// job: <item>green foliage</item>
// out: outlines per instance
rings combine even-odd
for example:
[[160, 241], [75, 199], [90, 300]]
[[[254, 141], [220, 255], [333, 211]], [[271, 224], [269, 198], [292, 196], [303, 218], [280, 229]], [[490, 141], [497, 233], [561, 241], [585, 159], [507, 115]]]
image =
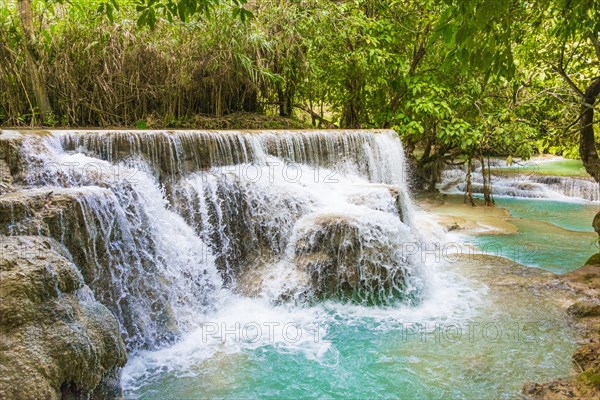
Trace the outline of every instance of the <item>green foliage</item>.
[[[224, 2], [221, 0], [137, 0], [136, 10], [139, 14], [137, 21], [139, 27], [147, 26], [151, 28], [155, 27], [159, 18], [164, 18], [172, 23], [176, 17], [185, 22], [195, 15], [203, 15], [209, 17], [211, 14], [220, 4], [225, 3], [231, 7], [233, 17], [238, 18], [243, 22], [252, 17], [252, 13], [244, 7], [248, 0], [228, 0]], [[107, 15], [112, 22], [113, 18], [112, 13], [113, 8], [117, 9], [116, 0], [110, 0], [110, 3], [103, 3]]]
[[[486, 0], [360, 0], [329, 2], [313, 0], [268, 0], [248, 3], [244, 0], [49, 0], [32, 3], [37, 41], [35, 47], [54, 112], [48, 125], [186, 126], [201, 114], [217, 117], [242, 111], [298, 117], [318, 126], [393, 128], [401, 135], [411, 158], [423, 153], [419, 160], [422, 165], [489, 154], [507, 157], [530, 157], [535, 151], [577, 157], [579, 101], [561, 73], [567, 74], [576, 86], [585, 87], [600, 71], [592, 42], [600, 30], [600, 4], [592, 0], [534, 0], [530, 2]], [[37, 112], [23, 49], [24, 41], [14, 5], [0, 8], [0, 115], [0, 124], [31, 124]]]
[[[600, 373], [596, 373], [591, 369], [590, 369], [583, 372], [578, 376], [578, 380], [582, 382], [584, 384], [588, 386], [592, 387], [596, 389], [600, 389]], [[598, 257], [595, 258], [598, 259]]]

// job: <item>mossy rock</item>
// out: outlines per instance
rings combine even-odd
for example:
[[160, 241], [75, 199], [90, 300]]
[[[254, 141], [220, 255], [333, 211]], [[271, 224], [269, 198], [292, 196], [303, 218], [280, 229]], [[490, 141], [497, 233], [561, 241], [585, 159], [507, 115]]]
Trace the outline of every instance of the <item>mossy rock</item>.
[[586, 370], [580, 374], [577, 379], [584, 385], [597, 391], [600, 390], [600, 373], [595, 371], [590, 370]]
[[[109, 310], [95, 300], [88, 287], [84, 285], [82, 277], [75, 265], [68, 260], [69, 255], [60, 244], [50, 238], [19, 236], [11, 237], [1, 236], [0, 244], [0, 398], [21, 399], [57, 399], [70, 394], [83, 398], [95, 390], [102, 391], [99, 387], [111, 376], [116, 376], [116, 369], [124, 365], [126, 361], [125, 345], [121, 339], [117, 320]], [[113, 389], [103, 392], [113, 397], [118, 394]]]
[[586, 261], [585, 265], [600, 265], [600, 253], [597, 253], [593, 255]]
[[594, 218], [592, 225], [595, 231], [600, 235], [600, 212], [598, 212]]
[[582, 300], [577, 302], [573, 304], [567, 309], [567, 313], [572, 316], [579, 318], [594, 317], [600, 317], [600, 304], [592, 303], [594, 302]]

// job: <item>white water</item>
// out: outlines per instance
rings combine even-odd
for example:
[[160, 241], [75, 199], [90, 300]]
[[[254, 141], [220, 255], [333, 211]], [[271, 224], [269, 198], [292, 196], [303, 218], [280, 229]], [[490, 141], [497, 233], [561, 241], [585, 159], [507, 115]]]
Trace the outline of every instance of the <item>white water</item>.
[[[80, 204], [85, 244], [72, 242], [61, 233], [64, 244], [84, 247], [80, 261], [88, 283], [95, 293], [118, 317], [129, 349], [163, 347], [197, 328], [205, 313], [215, 311], [231, 291], [263, 299], [271, 304], [300, 304], [330, 298], [362, 304], [393, 304], [399, 301], [417, 304], [428, 295], [429, 272], [416, 255], [421, 237], [405, 180], [404, 156], [401, 143], [393, 132], [336, 131], [243, 133], [239, 132], [107, 132], [55, 131], [48, 136], [24, 135], [22, 186], [71, 195]], [[27, 232], [23, 227], [11, 231], [15, 234]]]
[[[147, 347], [152, 348], [171, 343], [196, 324], [198, 310], [213, 308], [222, 286], [222, 280], [215, 267], [214, 257], [210, 250], [178, 214], [171, 211], [163, 191], [154, 177], [139, 162], [134, 169], [122, 163], [116, 165], [78, 153], [71, 154], [63, 151], [57, 141], [51, 139], [44, 143], [25, 143], [29, 166], [24, 181], [29, 185], [56, 194], [73, 195], [79, 204], [87, 243], [73, 243], [82, 248], [84, 259], [88, 285], [92, 288], [98, 300], [109, 306], [119, 320], [123, 336], [129, 348]], [[63, 231], [57, 240], [70, 243]]]
[[[403, 211], [392, 195], [402, 190], [397, 186], [373, 184], [357, 175], [351, 169], [345, 172], [286, 163], [280, 158], [267, 157], [262, 164], [241, 164], [231, 168], [216, 168], [209, 172], [193, 174], [183, 180], [175, 189], [176, 207], [182, 215], [186, 215], [201, 237], [213, 244], [221, 266], [231, 279], [249, 269], [261, 268], [261, 279], [267, 274], [275, 279], [269, 282], [270, 297], [298, 297], [292, 293], [307, 295], [300, 270], [294, 287], [290, 287], [288, 280], [293, 278], [296, 260], [301, 252], [296, 245], [298, 240], [314, 242], [330, 223], [339, 223], [348, 229], [356, 228], [356, 234], [360, 239], [357, 251], [367, 254], [368, 262], [382, 266], [391, 274], [412, 275], [406, 287], [396, 288], [408, 297], [417, 294], [423, 287], [423, 278], [419, 276], [418, 263], [410, 258], [403, 247], [407, 243], [416, 242], [416, 237], [399, 217]], [[370, 291], [362, 294], [361, 300], [368, 301], [368, 296], [375, 296], [374, 301], [381, 302], [394, 299], [389, 293], [374, 293]], [[361, 280], [379, 279], [363, 267]], [[285, 274], [273, 273], [285, 269], [292, 270]], [[383, 292], [383, 287], [375, 285]]]
[[[591, 178], [577, 177], [550, 176], [526, 173], [518, 174], [508, 173], [502, 174], [500, 169], [494, 171], [492, 175], [492, 191], [494, 195], [499, 196], [546, 199], [561, 201], [573, 201], [600, 202], [600, 185]], [[462, 168], [450, 168], [442, 172], [442, 178], [438, 187], [442, 192], [452, 194], [461, 194], [466, 192], [466, 170]], [[480, 167], [472, 173], [473, 193], [483, 194], [483, 180]]]

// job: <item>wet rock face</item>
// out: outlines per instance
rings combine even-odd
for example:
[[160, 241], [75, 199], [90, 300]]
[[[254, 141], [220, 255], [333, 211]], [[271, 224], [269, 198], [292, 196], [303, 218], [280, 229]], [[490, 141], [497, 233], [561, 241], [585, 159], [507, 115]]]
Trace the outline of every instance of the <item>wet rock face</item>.
[[305, 211], [306, 205], [286, 193], [277, 194], [272, 191], [256, 190], [251, 183], [234, 176], [199, 176], [191, 182], [196, 185], [182, 185], [176, 188], [174, 206], [177, 211], [196, 232], [202, 238], [209, 244], [216, 258], [215, 262], [226, 284], [232, 286], [240, 275], [281, 258], [289, 241], [289, 234], [293, 229], [295, 223]]
[[4, 160], [0, 160], [0, 194], [9, 192], [13, 190], [13, 178], [9, 166]]
[[22, 158], [21, 147], [23, 143], [23, 138], [19, 135], [8, 134], [3, 132], [0, 136], [0, 156], [4, 165], [1, 170], [2, 175], [1, 179], [3, 182], [7, 179], [13, 180], [12, 175], [18, 175], [21, 171], [21, 162]]
[[[123, 336], [129, 346], [149, 346], [152, 340], [173, 340], [176, 328], [166, 292], [160, 290], [160, 275], [152, 258], [154, 245], [144, 224], [139, 226], [137, 231], [124, 231], [123, 211], [110, 190], [96, 187], [33, 189], [14, 192], [0, 196], [0, 235], [43, 235], [54, 239], [64, 245], [81, 272], [85, 283], [91, 287], [96, 298], [116, 314], [123, 330]], [[154, 323], [148, 327], [143, 310], [149, 313]], [[140, 247], [144, 249], [143, 256], [138, 256]], [[147, 329], [153, 329], [153, 333], [147, 333]], [[149, 337], [145, 343], [143, 337]], [[126, 210], [133, 213], [137, 210]]]
[[592, 225], [595, 231], [600, 235], [600, 212], [598, 212], [595, 217], [593, 221]]
[[368, 236], [375, 237], [382, 233], [373, 231], [381, 228], [375, 227], [365, 230], [358, 221], [349, 216], [322, 215], [314, 219], [308, 228], [301, 232], [296, 244], [295, 255], [295, 264], [308, 274], [314, 296], [319, 299], [332, 298], [370, 304], [378, 304], [403, 295], [407, 260], [401, 258], [395, 248], [384, 241], [372, 240]]
[[[73, 257], [74, 261], [82, 270], [86, 283], [90, 283], [95, 279], [94, 262], [90, 253], [90, 243], [99, 248], [103, 246], [95, 241], [110, 239], [104, 238], [98, 233], [97, 237], [90, 237], [90, 233], [85, 226], [87, 219], [90, 223], [94, 222], [91, 215], [86, 215], [86, 208], [82, 201], [89, 194], [83, 189], [60, 189], [37, 189], [25, 190], [0, 196], [0, 234], [22, 234], [33, 235], [40, 234], [54, 238], [66, 245]], [[109, 194], [107, 190], [97, 188], [96, 195]]]
[[111, 397], [117, 394], [108, 384], [115, 375], [116, 368], [124, 365], [126, 361], [125, 347], [120, 337], [117, 320], [109, 310], [95, 300], [74, 264], [67, 259], [68, 255], [60, 244], [50, 238], [19, 236], [11, 237], [1, 236], [0, 244], [0, 398], [28, 399], [33, 398], [55, 399], [64, 396], [85, 396], [93, 391]]

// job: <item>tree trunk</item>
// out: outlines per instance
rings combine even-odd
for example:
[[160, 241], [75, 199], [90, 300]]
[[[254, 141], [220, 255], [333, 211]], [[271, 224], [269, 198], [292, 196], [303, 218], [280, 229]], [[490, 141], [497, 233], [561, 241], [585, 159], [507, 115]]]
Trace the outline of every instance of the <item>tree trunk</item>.
[[346, 85], [349, 94], [349, 98], [344, 105], [342, 111], [341, 125], [345, 128], [352, 129], [356, 129], [361, 128], [359, 115], [360, 109], [360, 102], [359, 98], [360, 94], [360, 86], [356, 78], [349, 78]]
[[[580, 143], [579, 152], [587, 172], [600, 184], [600, 159], [598, 153], [598, 144], [595, 140], [594, 129], [594, 105], [597, 98], [600, 94], [600, 78], [596, 78], [590, 86], [585, 90], [584, 94], [583, 103], [581, 107], [580, 130]], [[595, 229], [600, 226], [600, 213], [599, 211], [594, 219], [593, 225]], [[597, 230], [598, 233], [600, 237], [600, 230]]]
[[470, 154], [468, 157], [467, 167], [466, 184], [466, 190], [464, 198], [464, 204], [467, 204], [467, 199], [471, 205], [471, 206], [475, 206], [475, 203], [473, 198], [472, 181], [472, 158]]
[[583, 103], [581, 107], [580, 130], [580, 143], [579, 152], [587, 172], [598, 182], [600, 182], [600, 159], [598, 153], [598, 143], [596, 143], [594, 133], [594, 106], [596, 99], [600, 94], [600, 78], [596, 78], [590, 86], [585, 90], [584, 94]]
[[487, 161], [487, 169], [488, 181], [489, 191], [489, 195], [491, 202], [490, 206], [495, 206], [495, 202], [493, 194], [493, 185], [491, 177], [490, 158], [488, 154]]
[[[52, 115], [52, 110], [44, 80], [38, 66], [39, 58], [36, 48], [36, 40], [32, 17], [30, 0], [17, 0], [18, 7], [21, 26], [23, 32], [24, 42], [23, 48], [26, 66], [30, 75], [32, 87], [37, 107], [41, 115], [42, 122]], [[35, 117], [35, 110], [31, 110]]]
[[[481, 153], [480, 157], [481, 167], [481, 171], [483, 179], [483, 190], [484, 200], [485, 206], [493, 206], [494, 204], [492, 199], [491, 194], [490, 175], [486, 169], [485, 164], [485, 159]], [[489, 170], [489, 164], [488, 167]]]

